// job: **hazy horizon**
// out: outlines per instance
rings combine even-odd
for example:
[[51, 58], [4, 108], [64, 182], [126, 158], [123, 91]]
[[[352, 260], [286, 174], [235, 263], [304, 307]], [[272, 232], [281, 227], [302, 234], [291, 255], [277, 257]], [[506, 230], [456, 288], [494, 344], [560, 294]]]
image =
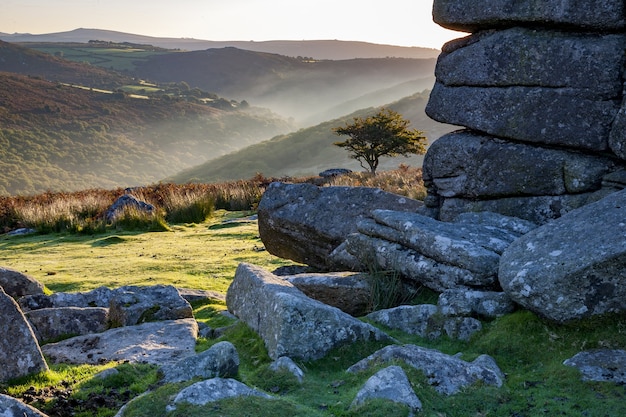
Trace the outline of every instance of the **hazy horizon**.
[[80, 28], [109, 30], [156, 37], [185, 38], [216, 41], [320, 40], [360, 41], [388, 45], [425, 47], [439, 49], [446, 41], [466, 35], [441, 28], [432, 21], [432, 0], [388, 0], [382, 9], [377, 1], [369, 0], [336, 2], [328, 0], [319, 0], [314, 3], [296, 3], [285, 0], [268, 0], [260, 4], [251, 0], [217, 1], [179, 0], [174, 7], [166, 0], [123, 2], [119, 0], [19, 0], [6, 0], [0, 18], [0, 32], [41, 34], [71, 31]]

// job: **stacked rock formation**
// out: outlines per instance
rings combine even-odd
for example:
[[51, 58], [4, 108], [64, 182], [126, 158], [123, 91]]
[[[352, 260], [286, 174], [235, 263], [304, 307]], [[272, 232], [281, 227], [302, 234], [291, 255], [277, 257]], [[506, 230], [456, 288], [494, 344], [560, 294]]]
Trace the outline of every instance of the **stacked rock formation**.
[[626, 102], [624, 98], [626, 43], [626, 14], [624, 0], [550, 0], [539, 2], [532, 0], [435, 0], [433, 10], [434, 21], [449, 29], [471, 32], [469, 36], [449, 42], [444, 46], [436, 67], [436, 81], [426, 111], [435, 120], [467, 128], [441, 137], [430, 148], [424, 161], [424, 180], [428, 189], [427, 205], [436, 210], [440, 220], [450, 220], [463, 211], [492, 211], [544, 223], [624, 187], [622, 171], [626, 165]]

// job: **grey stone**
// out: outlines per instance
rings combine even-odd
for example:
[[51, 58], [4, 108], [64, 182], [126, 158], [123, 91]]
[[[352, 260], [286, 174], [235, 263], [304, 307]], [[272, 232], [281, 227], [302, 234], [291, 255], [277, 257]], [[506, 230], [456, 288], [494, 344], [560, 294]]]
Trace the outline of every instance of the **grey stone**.
[[237, 397], [256, 396], [271, 400], [273, 397], [259, 390], [253, 389], [234, 379], [214, 378], [196, 383], [184, 389], [178, 393], [172, 402], [165, 408], [169, 412], [174, 411], [177, 404], [184, 403], [200, 406], [206, 405], [206, 404], [224, 399]]
[[427, 114], [436, 121], [462, 126], [497, 137], [531, 143], [535, 143], [597, 152], [607, 150], [611, 125], [620, 108], [613, 100], [602, 100], [595, 98], [590, 98], [581, 90], [569, 88], [552, 88], [537, 86], [489, 87], [469, 86], [447, 86], [438, 81], [434, 85], [426, 110]]
[[469, 212], [461, 213], [452, 220], [455, 223], [482, 225], [488, 227], [494, 227], [509, 231], [520, 236], [538, 227], [536, 223], [515, 217], [507, 216], [493, 212], [484, 211], [482, 212]]
[[445, 395], [455, 394], [462, 389], [480, 381], [485, 384], [500, 387], [503, 383], [504, 376], [493, 359], [483, 354], [472, 362], [466, 362], [456, 357], [447, 355], [435, 350], [413, 345], [389, 345], [358, 362], [346, 371], [351, 372], [359, 372], [367, 369], [374, 364], [385, 363], [400, 361], [424, 373], [429, 383], [438, 392]]
[[19, 400], [4, 394], [0, 394], [0, 416], [5, 417], [48, 417], [42, 413], [38, 410], [26, 404]]
[[454, 340], [460, 340], [468, 342], [474, 335], [482, 330], [482, 324], [478, 319], [471, 317], [452, 317], [447, 319], [443, 322], [442, 327], [448, 337]]
[[[448, 86], [487, 86], [496, 87], [519, 86], [539, 86], [549, 88], [571, 88], [580, 90], [578, 94], [589, 98], [606, 99], [615, 99], [621, 96], [622, 88], [622, 69], [626, 44], [626, 36], [619, 34], [600, 35], [596, 33], [587, 34], [543, 29], [514, 27], [509, 29], [481, 32], [447, 46], [439, 57], [436, 69], [436, 76], [438, 81]], [[497, 117], [497, 112], [492, 112], [492, 117]]]
[[35, 336], [29, 324], [17, 303], [0, 288], [0, 323], [0, 368], [0, 383], [13, 378], [21, 377], [43, 371], [47, 371], [48, 367], [38, 344]]
[[307, 296], [331, 306], [336, 307], [349, 314], [356, 317], [361, 316], [367, 312], [370, 306], [372, 294], [371, 291], [370, 277], [366, 274], [349, 272], [337, 272], [333, 273], [311, 273], [288, 276], [283, 277], [301, 291]]
[[195, 355], [195, 347], [198, 329], [195, 319], [181, 319], [168, 321], [149, 323], [112, 329], [102, 333], [79, 336], [56, 343], [47, 344], [42, 347], [42, 351], [54, 363], [89, 364], [100, 364], [112, 361], [128, 361], [132, 363], [145, 363], [163, 365], [175, 363], [180, 360]]
[[308, 297], [293, 285], [256, 266], [243, 263], [238, 266], [234, 279], [227, 292], [227, 304], [228, 310], [250, 326], [263, 339], [269, 355], [273, 360], [285, 355], [300, 360], [312, 360], [322, 358], [332, 349], [344, 344], [372, 340], [389, 340], [388, 336], [379, 330], [354, 318], [338, 309], [324, 304]]
[[626, 351], [614, 349], [598, 349], [581, 352], [563, 362], [565, 365], [574, 367], [580, 370], [583, 381], [612, 382], [620, 384], [626, 384]]
[[[432, 338], [433, 332], [442, 330], [434, 325], [432, 318], [439, 313], [437, 306], [428, 304], [421, 305], [404, 305], [392, 308], [375, 311], [367, 315], [366, 318], [376, 323], [392, 329], [398, 329], [404, 332], [426, 338]], [[437, 338], [440, 333], [434, 334]]]
[[359, 220], [368, 216], [373, 209], [386, 208], [401, 211], [415, 211], [424, 206], [422, 202], [373, 188], [363, 187], [319, 187], [309, 184], [272, 183], [264, 193], [258, 208], [258, 224], [260, 237], [269, 253], [280, 257], [326, 270], [346, 270], [345, 265], [330, 265], [329, 254], [342, 243], [347, 235], [356, 231], [356, 225]]
[[193, 289], [183, 288], [177, 288], [178, 291], [181, 297], [188, 301], [190, 303], [201, 301], [212, 300], [223, 302], [225, 301], [225, 295], [216, 291], [204, 290]]
[[60, 292], [49, 295], [38, 295], [26, 296], [19, 299], [18, 302], [23, 310], [26, 311], [44, 308], [77, 307], [109, 307], [110, 300], [114, 291], [106, 287], [100, 287], [93, 290], [85, 292], [80, 292], [68, 293]]
[[[623, 160], [626, 160], [626, 97], [622, 103], [621, 107], [612, 125], [609, 137], [609, 147], [617, 156]], [[624, 89], [626, 90], [626, 85]]]
[[359, 233], [348, 235], [346, 242], [349, 251], [360, 256], [365, 256], [370, 264], [378, 270], [395, 271], [408, 280], [440, 292], [446, 289], [462, 286], [489, 288], [497, 284], [497, 280], [494, 275], [486, 277], [478, 275], [466, 269], [438, 262], [400, 244], [377, 238], [373, 238]]
[[239, 357], [236, 348], [229, 341], [224, 341], [216, 344], [205, 351], [193, 356], [180, 360], [174, 364], [162, 366], [160, 369], [164, 376], [163, 380], [167, 383], [171, 383], [188, 381], [194, 378], [199, 377], [203, 379], [218, 377], [228, 378], [237, 376], [239, 365]]
[[563, 322], [602, 313], [626, 310], [626, 211], [626, 189], [612, 194], [599, 201], [573, 211], [524, 235], [510, 245], [502, 255], [499, 271], [499, 281], [505, 292], [517, 303], [542, 316], [558, 322]]
[[107, 210], [105, 214], [105, 218], [108, 222], [112, 222], [118, 219], [127, 210], [133, 210], [150, 215], [153, 214], [155, 209], [153, 205], [143, 201], [130, 194], [124, 194], [117, 199]]
[[424, 160], [423, 175], [424, 181], [432, 184], [437, 194], [443, 197], [480, 198], [488, 199], [508, 197], [574, 194], [596, 191], [601, 188], [603, 176], [618, 168], [616, 164], [611, 158], [588, 155], [559, 149], [547, 149], [527, 144], [509, 142], [492, 137], [464, 130], [444, 135], [431, 145]]
[[275, 372], [281, 370], [285, 370], [293, 375], [298, 381], [298, 382], [302, 383], [305, 375], [302, 369], [289, 357], [284, 356], [279, 358], [270, 364], [269, 369]]
[[515, 311], [515, 305], [508, 295], [504, 292], [484, 291], [478, 291], [470, 289], [457, 288], [444, 291], [439, 295], [438, 306], [442, 314], [448, 316], [477, 316], [489, 319], [497, 318]]
[[2, 287], [6, 294], [16, 299], [27, 295], [44, 294], [44, 286], [34, 278], [13, 269], [5, 268], [0, 267], [0, 287]]
[[499, 198], [495, 199], [479, 200], [460, 198], [445, 198], [439, 210], [439, 221], [452, 221], [462, 213], [471, 212], [489, 211], [517, 217], [542, 225], [558, 218], [569, 212], [599, 200], [615, 191], [603, 189], [592, 193], [568, 194], [557, 196], [532, 196]]
[[107, 330], [108, 320], [108, 309], [101, 307], [61, 307], [57, 308], [47, 308], [29, 311], [25, 313], [39, 341], [48, 341], [65, 337], [83, 335], [91, 333], [99, 333]]
[[360, 406], [370, 399], [383, 399], [408, 406], [411, 411], [411, 415], [415, 412], [422, 410], [422, 404], [412, 388], [409, 380], [404, 371], [401, 367], [394, 365], [383, 369], [368, 379], [364, 385], [359, 391], [351, 404], [351, 408], [355, 408]]
[[486, 0], [479, 2], [472, 0], [435, 0], [433, 4], [433, 20], [441, 26], [454, 30], [467, 31], [515, 26], [544, 25], [553, 25], [559, 27], [570, 27], [583, 29], [606, 30], [623, 29], [626, 24], [625, 19], [626, 14], [623, 0], [591, 0], [583, 2], [576, 0], [546, 1], [524, 0]]
[[175, 320], [193, 317], [193, 312], [190, 304], [183, 298], [175, 287], [166, 285], [157, 285], [148, 287], [132, 286], [121, 287], [115, 291], [110, 300], [109, 311], [109, 320], [115, 326], [127, 326], [152, 321]]

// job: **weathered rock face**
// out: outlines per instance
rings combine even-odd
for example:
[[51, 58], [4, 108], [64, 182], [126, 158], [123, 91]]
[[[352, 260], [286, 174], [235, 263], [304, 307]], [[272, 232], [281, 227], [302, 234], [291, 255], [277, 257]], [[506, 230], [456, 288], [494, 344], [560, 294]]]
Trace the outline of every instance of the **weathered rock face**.
[[267, 250], [274, 255], [316, 267], [325, 270], [344, 270], [346, 265], [335, 265], [329, 256], [344, 240], [348, 234], [356, 231], [356, 225], [359, 220], [368, 216], [373, 209], [391, 209], [401, 211], [416, 211], [424, 206], [422, 202], [385, 192], [379, 189], [360, 187], [319, 187], [309, 184], [272, 183], [264, 193], [258, 208], [258, 225], [261, 238]]
[[427, 207], [438, 209], [440, 220], [447, 220], [464, 211], [489, 210], [542, 223], [549, 221], [599, 198], [596, 193], [604, 194], [602, 180], [604, 176], [625, 168], [626, 144], [624, 98], [624, 64], [626, 60], [626, 43], [624, 5], [622, 0], [603, 0], [546, 2], [498, 0], [477, 3], [467, 0], [435, 0], [433, 10], [434, 20], [445, 27], [474, 32], [470, 36], [450, 42], [445, 45], [437, 63], [435, 84], [426, 111], [434, 120], [470, 128], [441, 137], [428, 150], [424, 164], [424, 180], [428, 190]]
[[41, 349], [53, 363], [92, 364], [100, 364], [112, 361], [128, 361], [134, 363], [147, 363], [161, 365], [173, 364], [182, 359], [195, 355], [195, 347], [198, 331], [197, 322], [193, 319], [184, 319], [150, 323], [113, 329], [101, 333], [79, 336], [56, 343], [44, 345]]
[[503, 288], [514, 301], [531, 310], [554, 321], [563, 322], [596, 314], [626, 310], [626, 189], [612, 194], [597, 202], [575, 210], [526, 234], [511, 244], [504, 252], [500, 260], [499, 280]]
[[617, 30], [624, 27], [626, 23], [624, 2], [620, 0], [591, 0], [582, 2], [577, 0], [546, 1], [524, 0], [486, 0], [478, 3], [472, 0], [435, 0], [433, 10], [433, 17], [435, 22], [444, 27], [455, 30], [466, 31], [474, 31], [479, 29], [505, 27], [515, 25], [539, 25], [552, 24], [556, 26], [573, 27], [588, 29]]
[[379, 330], [354, 318], [338, 309], [309, 298], [291, 284], [258, 267], [242, 263], [237, 269], [234, 279], [227, 292], [227, 306], [230, 312], [249, 325], [263, 339], [269, 355], [273, 360], [283, 356], [288, 356], [294, 359], [309, 360], [319, 359], [332, 349], [344, 344], [370, 340], [385, 340], [389, 337]]
[[147, 287], [140, 287], [130, 286], [122, 287], [114, 291], [114, 295], [110, 298], [109, 313], [109, 318], [110, 322], [117, 326], [125, 326], [139, 324], [144, 322], [168, 320], [175, 320], [193, 317], [191, 305], [183, 298], [175, 287], [162, 285]]
[[33, 278], [18, 271], [6, 268], [0, 268], [0, 286], [5, 292], [7, 294], [15, 299], [28, 295], [43, 294], [43, 285]]
[[48, 417], [42, 413], [38, 410], [26, 404], [21, 401], [6, 395], [0, 393], [0, 416], [7, 417], [19, 416], [20, 417]]
[[34, 334], [31, 328], [16, 302], [10, 297], [0, 288], [0, 316], [2, 319], [0, 322], [0, 346], [0, 382], [42, 371], [48, 370], [48, 367], [40, 349]]
[[76, 307], [61, 307], [59, 308], [48, 308], [29, 311], [25, 313], [39, 341], [47, 341], [59, 338], [65, 336], [75, 336], [102, 332], [107, 329], [108, 321], [108, 309], [101, 307], [88, 307], [84, 308]]

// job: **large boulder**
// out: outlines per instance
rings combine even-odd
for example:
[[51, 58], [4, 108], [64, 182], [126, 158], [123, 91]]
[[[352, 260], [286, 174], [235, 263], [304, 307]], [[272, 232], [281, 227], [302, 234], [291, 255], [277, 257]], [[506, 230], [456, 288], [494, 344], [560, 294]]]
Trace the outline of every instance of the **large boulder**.
[[622, 29], [626, 26], [626, 15], [624, 2], [620, 0], [594, 0], [582, 2], [577, 0], [543, 1], [527, 0], [486, 0], [479, 2], [472, 0], [435, 0], [433, 8], [433, 18], [436, 23], [449, 29], [463, 31], [471, 31], [520, 25], [527, 26], [552, 24], [558, 27], [577, 27], [581, 29], [611, 30]]
[[586, 91], [579, 89], [532, 86], [493, 87], [487, 86], [448, 86], [437, 80], [434, 86], [426, 110], [427, 114], [433, 119], [440, 122], [463, 126], [497, 137], [533, 143], [599, 152], [607, 150], [611, 125], [619, 110], [619, 106], [614, 100], [600, 99], [590, 96]]
[[39, 294], [21, 297], [18, 302], [23, 311], [35, 310], [45, 308], [78, 307], [103, 307], [108, 308], [112, 296], [114, 291], [106, 287], [99, 287], [91, 291], [67, 293], [63, 292], [54, 293], [50, 295]]
[[612, 194], [599, 201], [573, 211], [526, 234], [511, 244], [504, 252], [500, 260], [499, 279], [501, 286], [514, 301], [542, 316], [558, 322], [563, 322], [593, 315], [626, 310], [626, 222], [624, 218], [626, 203], [626, 189]]
[[44, 286], [34, 278], [15, 270], [7, 268], [0, 268], [0, 286], [4, 291], [7, 294], [15, 299], [19, 299], [21, 297], [29, 295], [42, 294], [44, 293]]
[[178, 393], [167, 407], [168, 413], [176, 410], [178, 404], [184, 403], [201, 406], [217, 401], [230, 398], [256, 396], [267, 399], [273, 399], [270, 395], [256, 389], [251, 388], [244, 384], [234, 379], [226, 378], [214, 378], [198, 382], [184, 389]]
[[260, 236], [266, 248], [271, 254], [326, 270], [344, 270], [344, 265], [334, 265], [329, 256], [344, 240], [347, 235], [356, 231], [356, 225], [359, 220], [369, 216], [372, 209], [387, 209], [414, 212], [423, 207], [422, 202], [373, 188], [361, 187], [319, 187], [309, 184], [290, 184], [277, 182], [271, 184], [264, 193], [258, 208], [258, 224]]
[[566, 360], [562, 364], [574, 367], [580, 370], [583, 381], [614, 382], [621, 385], [626, 384], [626, 351], [615, 349], [594, 349], [596, 350], [585, 351], [581, 352]]
[[290, 283], [258, 267], [243, 263], [238, 266], [235, 277], [228, 290], [226, 299], [228, 310], [251, 327], [263, 339], [269, 355], [273, 360], [285, 355], [298, 360], [313, 360], [322, 358], [332, 349], [345, 344], [362, 341], [390, 339], [387, 335], [370, 325], [356, 319], [337, 308], [326, 305], [307, 296]]
[[91, 333], [99, 333], [105, 331], [108, 325], [108, 309], [101, 307], [62, 307], [58, 308], [47, 308], [34, 310], [26, 312], [25, 314], [32, 327], [39, 341], [48, 341], [65, 337], [83, 335]]
[[0, 323], [0, 383], [10, 379], [48, 370], [47, 365], [32, 329], [16, 302], [0, 288]]
[[401, 362], [423, 372], [428, 382], [438, 392], [445, 395], [452, 395], [464, 388], [479, 382], [489, 385], [500, 387], [503, 383], [504, 375], [493, 359], [487, 355], [481, 355], [472, 362], [465, 361], [457, 357], [444, 354], [436, 350], [414, 345], [389, 345], [353, 365], [347, 371], [351, 373], [361, 372], [381, 363]]
[[192, 308], [188, 301], [183, 298], [175, 287], [167, 285], [157, 285], [148, 287], [132, 286], [122, 287], [116, 290], [110, 300], [109, 309], [109, 320], [115, 326], [125, 326], [139, 324], [144, 322], [183, 319], [193, 317], [193, 313]]
[[115, 328], [102, 333], [79, 336], [56, 343], [47, 344], [42, 347], [43, 352], [54, 363], [87, 364], [100, 364], [112, 361], [127, 361], [133, 363], [146, 363], [160, 365], [173, 364], [182, 359], [195, 355], [195, 348], [198, 332], [197, 322], [193, 319], [183, 319], [160, 322], [146, 323], [140, 325]]
[[547, 149], [527, 144], [510, 142], [465, 130], [461, 130], [441, 137], [431, 145], [424, 161], [423, 176], [424, 182], [434, 189], [438, 195], [448, 198], [479, 198], [488, 199], [521, 196], [554, 196], [568, 193], [575, 194], [595, 191], [601, 188], [603, 176], [616, 168], [616, 164], [612, 158], [581, 154], [582, 153], [556, 149]]
[[[626, 160], [626, 98], [623, 99], [622, 105], [613, 123], [609, 138], [609, 146], [616, 155], [623, 160]], [[626, 89], [626, 83], [625, 85], [625, 91]]]

